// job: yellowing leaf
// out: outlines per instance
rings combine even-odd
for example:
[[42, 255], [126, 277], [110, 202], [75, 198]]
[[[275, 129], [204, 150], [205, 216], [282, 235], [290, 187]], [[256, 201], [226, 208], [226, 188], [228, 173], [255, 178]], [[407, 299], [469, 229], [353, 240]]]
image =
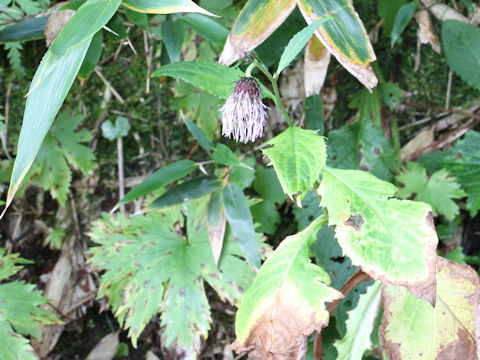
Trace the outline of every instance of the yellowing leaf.
[[321, 268], [311, 263], [310, 258], [310, 247], [316, 239], [316, 235], [322, 223], [320, 217], [303, 231], [295, 235], [287, 237], [261, 267], [254, 284], [248, 290], [243, 298], [236, 317], [236, 328], [237, 340], [232, 347], [238, 352], [248, 351], [251, 359], [271, 360], [276, 359], [301, 359], [304, 354], [307, 337], [315, 330], [319, 331], [328, 324], [329, 316], [324, 304], [344, 297], [341, 293], [327, 285], [331, 283], [328, 274]]
[[475, 328], [475, 323], [478, 319], [479, 311], [478, 307], [480, 279], [475, 271], [467, 266], [463, 266], [439, 257], [437, 261], [437, 269], [436, 276], [437, 280], [436, 303], [435, 307], [423, 300], [417, 298], [401, 287], [387, 286], [383, 289], [384, 312], [380, 335], [383, 339], [387, 356], [390, 360], [403, 359], [415, 360], [454, 359], [477, 359], [477, 334]]
[[317, 30], [316, 34], [325, 46], [349, 72], [353, 75], [366, 87], [370, 90], [377, 85], [378, 81], [370, 65], [376, 58], [365, 29], [358, 15], [355, 11], [351, 1], [347, 0], [298, 0], [298, 4], [302, 13], [309, 24], [326, 16], [331, 16], [333, 20], [327, 22]]
[[254, 49], [270, 36], [285, 20], [295, 7], [297, 1], [293, 0], [249, 0], [238, 16], [233, 26], [222, 53], [219, 62], [226, 65], [230, 65], [239, 59], [243, 53]]
[[213, 14], [202, 8], [190, 0], [161, 0], [163, 1], [155, 0], [124, 0], [122, 3], [125, 7], [138, 12], [154, 14], [168, 14], [180, 12], [192, 12], [199, 13], [212, 16], [217, 16]]
[[335, 225], [336, 237], [345, 254], [351, 258], [353, 264], [359, 266], [374, 279], [380, 279], [388, 283], [406, 286], [423, 298], [433, 301], [435, 277], [436, 248], [438, 241], [428, 205], [423, 203], [404, 200], [391, 199], [397, 188], [389, 183], [380, 180], [368, 173], [356, 170], [344, 170], [325, 168], [321, 185], [318, 191], [322, 198], [321, 205], [328, 209], [330, 224]]

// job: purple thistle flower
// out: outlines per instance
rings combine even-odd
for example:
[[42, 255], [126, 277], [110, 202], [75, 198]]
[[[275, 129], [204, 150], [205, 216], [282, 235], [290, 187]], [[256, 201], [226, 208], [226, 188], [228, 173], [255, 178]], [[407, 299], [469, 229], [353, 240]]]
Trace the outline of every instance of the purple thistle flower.
[[223, 114], [222, 121], [222, 135], [226, 137], [236, 139], [234, 140], [246, 143], [250, 141], [254, 141], [263, 135], [263, 129], [266, 124], [267, 115], [265, 109], [268, 108], [262, 101], [260, 97], [260, 90], [257, 82], [254, 78], [248, 77], [243, 77], [237, 81], [233, 92], [224, 105], [220, 110]]

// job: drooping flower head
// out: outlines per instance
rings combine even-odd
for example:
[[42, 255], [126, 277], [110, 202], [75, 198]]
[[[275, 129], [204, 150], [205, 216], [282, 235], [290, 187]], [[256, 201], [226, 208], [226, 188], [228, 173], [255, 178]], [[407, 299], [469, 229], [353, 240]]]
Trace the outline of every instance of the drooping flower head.
[[268, 108], [262, 101], [260, 97], [260, 90], [257, 82], [254, 78], [248, 77], [244, 77], [237, 81], [232, 95], [227, 99], [225, 104], [221, 109], [223, 114], [222, 121], [222, 135], [240, 142], [245, 142], [254, 141], [263, 135], [263, 129], [266, 124], [267, 115], [265, 109]]

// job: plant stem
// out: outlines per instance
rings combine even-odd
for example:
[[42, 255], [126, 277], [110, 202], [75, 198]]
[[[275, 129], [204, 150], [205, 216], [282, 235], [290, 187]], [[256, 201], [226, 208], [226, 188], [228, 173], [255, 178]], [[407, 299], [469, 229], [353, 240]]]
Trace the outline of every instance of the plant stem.
[[[271, 75], [266, 67], [261, 63], [257, 60], [253, 60], [255, 61], [248, 67], [247, 72], [252, 67], [253, 69], [252, 65], [256, 66], [269, 80], [271, 83], [273, 88], [275, 99], [273, 99], [275, 103], [279, 108], [288, 124], [291, 128], [293, 125], [293, 123], [291, 119], [281, 101], [281, 100], [277, 83], [277, 80]], [[248, 77], [248, 72], [247, 75]]]
[[[123, 199], [125, 195], [124, 174], [123, 145], [123, 141], [121, 136], [120, 135], [117, 139], [117, 149], [118, 171], [119, 193], [119, 200]], [[121, 214], [125, 214], [125, 206], [123, 203], [120, 207], [120, 212]]]

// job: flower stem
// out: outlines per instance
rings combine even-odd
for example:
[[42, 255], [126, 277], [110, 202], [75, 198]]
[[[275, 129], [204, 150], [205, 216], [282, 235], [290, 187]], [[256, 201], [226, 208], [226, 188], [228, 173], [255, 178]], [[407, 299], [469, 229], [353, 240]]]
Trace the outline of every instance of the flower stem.
[[285, 119], [290, 127], [292, 127], [293, 123], [291, 119], [281, 101], [281, 100], [277, 83], [277, 79], [272, 76], [264, 65], [257, 60], [254, 61], [247, 69], [246, 75], [249, 76], [253, 68], [256, 67], [268, 78], [272, 85], [274, 93], [275, 98], [273, 99], [275, 103], [279, 108]]

